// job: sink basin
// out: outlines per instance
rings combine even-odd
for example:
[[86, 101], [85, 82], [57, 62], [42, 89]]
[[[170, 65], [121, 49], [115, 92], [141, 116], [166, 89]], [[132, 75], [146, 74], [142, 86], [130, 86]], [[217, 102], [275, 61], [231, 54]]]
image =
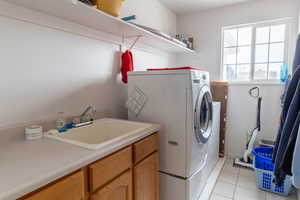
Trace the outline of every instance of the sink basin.
[[55, 135], [47, 135], [46, 137], [62, 141], [68, 143], [73, 144], [89, 149], [96, 150], [104, 147], [108, 145], [113, 145], [121, 141], [125, 142], [124, 141], [132, 139], [137, 139], [144, 134], [151, 133], [158, 131], [159, 127], [158, 125], [145, 123], [135, 122], [123, 120], [111, 119], [106, 118], [94, 121], [93, 124], [77, 128], [71, 129], [64, 133], [60, 133]]

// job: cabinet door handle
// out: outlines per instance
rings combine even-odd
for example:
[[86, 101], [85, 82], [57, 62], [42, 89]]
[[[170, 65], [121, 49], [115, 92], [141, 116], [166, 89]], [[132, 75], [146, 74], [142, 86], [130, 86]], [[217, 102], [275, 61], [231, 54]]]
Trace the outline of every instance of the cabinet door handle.
[[174, 141], [169, 141], [167, 142], [171, 145], [178, 146], [178, 142]]

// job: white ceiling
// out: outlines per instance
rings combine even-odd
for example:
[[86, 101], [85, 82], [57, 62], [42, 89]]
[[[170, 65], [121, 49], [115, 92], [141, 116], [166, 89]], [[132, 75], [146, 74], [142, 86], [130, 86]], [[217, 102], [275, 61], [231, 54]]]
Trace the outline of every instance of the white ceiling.
[[170, 9], [177, 14], [186, 14], [190, 12], [200, 11], [207, 10], [230, 5], [245, 2], [252, 1], [254, 0], [159, 0], [164, 4]]

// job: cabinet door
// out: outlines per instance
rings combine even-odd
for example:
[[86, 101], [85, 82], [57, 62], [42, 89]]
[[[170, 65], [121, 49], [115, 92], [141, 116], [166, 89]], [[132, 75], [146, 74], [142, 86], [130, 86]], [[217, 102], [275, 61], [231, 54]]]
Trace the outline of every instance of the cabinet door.
[[136, 166], [134, 168], [134, 194], [135, 200], [159, 200], [159, 170], [158, 172], [159, 164], [158, 153], [156, 152], [144, 160]]
[[91, 200], [132, 200], [132, 174], [131, 170], [129, 170], [119, 177], [91, 196]]

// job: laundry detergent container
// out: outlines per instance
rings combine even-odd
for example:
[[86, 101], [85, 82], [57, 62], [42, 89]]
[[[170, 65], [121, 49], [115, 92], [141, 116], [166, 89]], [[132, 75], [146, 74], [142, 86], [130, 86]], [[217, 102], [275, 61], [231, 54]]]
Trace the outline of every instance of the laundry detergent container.
[[96, 4], [98, 9], [103, 11], [113, 16], [117, 17], [119, 16], [121, 7], [124, 0], [93, 0], [93, 3]]

